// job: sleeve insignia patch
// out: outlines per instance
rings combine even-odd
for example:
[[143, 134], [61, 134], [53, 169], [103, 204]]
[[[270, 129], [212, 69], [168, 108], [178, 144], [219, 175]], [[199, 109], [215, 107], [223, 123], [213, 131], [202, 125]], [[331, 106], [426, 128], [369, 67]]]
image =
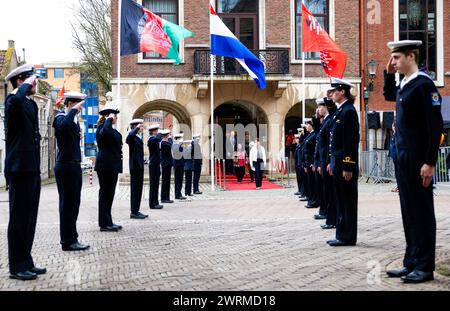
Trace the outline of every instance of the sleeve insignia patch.
[[440, 97], [438, 92], [433, 92], [431, 95], [432, 105], [435, 106], [440, 106], [441, 104], [441, 102]]

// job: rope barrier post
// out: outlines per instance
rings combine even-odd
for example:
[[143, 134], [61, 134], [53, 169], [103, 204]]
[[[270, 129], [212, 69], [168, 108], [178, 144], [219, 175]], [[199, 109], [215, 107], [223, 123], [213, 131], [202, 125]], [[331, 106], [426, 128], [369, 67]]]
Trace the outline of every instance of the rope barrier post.
[[279, 161], [282, 162], [279, 164], [281, 164], [280, 168], [281, 180], [281, 184], [284, 188], [284, 181], [283, 166], [284, 160]]
[[92, 170], [91, 168], [89, 174], [89, 179], [90, 185], [93, 185], [93, 177], [92, 174], [93, 176]]
[[222, 190], [222, 172], [221, 163], [220, 159], [217, 159], [218, 169], [218, 175], [219, 185], [219, 189]]
[[226, 179], [225, 164], [225, 159], [222, 160], [223, 162], [222, 161], [223, 165], [223, 186], [224, 184], [223, 189], [224, 191], [228, 190], [226, 188]]
[[285, 170], [287, 173], [287, 184], [288, 186], [286, 187], [290, 188], [291, 187], [290, 184], [290, 161], [289, 157], [286, 157], [287, 164], [286, 165], [286, 170]]

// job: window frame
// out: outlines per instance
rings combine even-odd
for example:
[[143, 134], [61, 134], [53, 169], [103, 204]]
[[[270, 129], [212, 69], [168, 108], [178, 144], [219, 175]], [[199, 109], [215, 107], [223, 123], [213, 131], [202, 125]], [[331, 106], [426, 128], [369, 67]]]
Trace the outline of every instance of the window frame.
[[[437, 87], [445, 87], [444, 74], [444, 34], [444, 0], [436, 0], [435, 11], [435, 23], [436, 45], [436, 78], [434, 82]], [[394, 3], [394, 17], [394, 39], [395, 41], [399, 40], [400, 36], [400, 15], [399, 0], [395, 0]]]
[[[65, 72], [64, 68], [53, 68], [53, 79], [58, 80], [63, 80], [65, 77]], [[63, 77], [57, 77], [56, 74], [57, 70], [62, 70], [63, 75], [61, 76]]]
[[[172, 59], [160, 58], [146, 58], [144, 57], [144, 53], [138, 53], [138, 64], [143, 63], [143, 64], [147, 63], [160, 64], [172, 64], [176, 61]], [[178, 25], [184, 27], [184, 1], [182, 0], [178, 0], [177, 5], [177, 17]], [[185, 57], [185, 51], [184, 53], [185, 45], [184, 40], [180, 40], [179, 51], [179, 55], [181, 60], [181, 64], [185, 63], [184, 55]], [[138, 3], [143, 6], [143, 1], [141, 0], [137, 0], [137, 4]]]
[[[297, 32], [296, 27], [296, 19], [297, 15], [296, 10], [296, 5], [298, 0], [293, 0], [290, 2], [291, 6], [291, 64], [302, 64], [303, 62], [302, 58], [297, 58], [296, 51], [297, 45], [296, 36]], [[328, 28], [327, 32], [334, 41], [335, 35], [335, 0], [327, 0], [328, 14], [327, 13]], [[313, 59], [305, 57], [305, 64], [321, 64], [321, 59]]]

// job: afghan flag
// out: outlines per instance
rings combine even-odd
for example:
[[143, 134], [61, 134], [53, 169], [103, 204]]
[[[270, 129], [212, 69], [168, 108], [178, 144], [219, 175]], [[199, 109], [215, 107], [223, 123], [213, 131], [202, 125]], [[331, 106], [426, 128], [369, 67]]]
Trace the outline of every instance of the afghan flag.
[[61, 88], [56, 97], [56, 103], [55, 105], [58, 109], [64, 100], [65, 88], [65, 80], [62, 87], [63, 88]]
[[302, 52], [321, 52], [321, 62], [325, 72], [330, 77], [343, 78], [347, 61], [347, 56], [336, 43], [321, 26], [317, 20], [309, 11], [302, 3]]
[[122, 0], [121, 23], [121, 56], [146, 52], [157, 52], [167, 58], [175, 60], [175, 64], [180, 64], [179, 49], [179, 44], [182, 39], [196, 35], [185, 28], [165, 20], [146, 9], [144, 7], [132, 0]]

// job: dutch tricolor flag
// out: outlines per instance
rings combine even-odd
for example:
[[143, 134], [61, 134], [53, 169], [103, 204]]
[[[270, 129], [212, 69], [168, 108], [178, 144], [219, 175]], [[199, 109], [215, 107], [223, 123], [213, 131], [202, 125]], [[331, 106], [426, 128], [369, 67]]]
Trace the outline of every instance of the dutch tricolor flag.
[[210, 30], [211, 54], [228, 57], [235, 58], [255, 81], [259, 89], [265, 89], [266, 85], [265, 76], [264, 63], [258, 59], [255, 55], [244, 46], [225, 25], [210, 4]]

